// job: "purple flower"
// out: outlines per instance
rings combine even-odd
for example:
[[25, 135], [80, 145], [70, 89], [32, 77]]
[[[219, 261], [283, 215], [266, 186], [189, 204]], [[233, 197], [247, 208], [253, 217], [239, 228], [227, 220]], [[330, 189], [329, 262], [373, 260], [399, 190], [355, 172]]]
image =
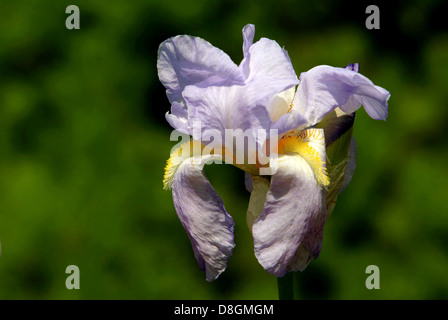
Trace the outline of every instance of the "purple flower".
[[[316, 258], [321, 250], [323, 229], [328, 213], [334, 206], [338, 194], [348, 183], [355, 167], [355, 146], [351, 139], [351, 129], [355, 111], [362, 106], [373, 119], [385, 120], [387, 116], [387, 100], [391, 94], [359, 73], [357, 64], [342, 68], [318, 66], [302, 74], [297, 78], [288, 55], [275, 41], [263, 38], [253, 44], [255, 27], [249, 24], [243, 28], [243, 60], [238, 66], [222, 51], [201, 38], [183, 35], [171, 38], [160, 44], [157, 64], [159, 77], [166, 88], [172, 111], [165, 116], [173, 128], [193, 138], [172, 152], [165, 171], [164, 189], [172, 189], [174, 207], [191, 241], [195, 256], [208, 281], [216, 279], [225, 269], [234, 247], [233, 220], [226, 210], [221, 199], [204, 175], [203, 166], [210, 161], [225, 161], [246, 171], [246, 184], [251, 194], [247, 216], [247, 221], [254, 238], [255, 255], [262, 266], [273, 275], [282, 276], [289, 271], [304, 270], [312, 257]], [[343, 150], [343, 161], [331, 161], [328, 151], [339, 156], [342, 149], [332, 148], [343, 135], [349, 142]], [[242, 132], [246, 140], [245, 145], [234, 144]]]

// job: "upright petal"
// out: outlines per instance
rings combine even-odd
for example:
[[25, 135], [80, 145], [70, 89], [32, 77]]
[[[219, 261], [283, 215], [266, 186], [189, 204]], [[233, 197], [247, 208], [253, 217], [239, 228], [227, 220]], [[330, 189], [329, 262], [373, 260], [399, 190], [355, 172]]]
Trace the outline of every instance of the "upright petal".
[[[202, 136], [206, 136], [210, 132], [215, 131], [222, 133], [221, 141], [232, 144], [226, 146], [233, 150], [233, 140], [226, 138], [226, 129], [238, 129], [254, 144], [254, 148], [261, 146], [264, 142], [258, 134], [258, 129], [268, 130], [271, 126], [272, 121], [264, 104], [258, 99], [266, 99], [267, 94], [273, 96], [276, 92], [276, 88], [270, 87], [266, 87], [264, 91], [260, 93], [260, 87], [253, 83], [245, 86], [217, 87], [213, 86], [205, 89], [201, 89], [194, 86], [188, 86], [184, 92], [184, 97], [189, 107], [188, 108], [190, 125], [194, 123], [200, 123], [201, 127]], [[229, 131], [230, 134], [235, 134], [237, 131]]]
[[[325, 191], [322, 187], [323, 179], [319, 176], [319, 171], [312, 167], [325, 160], [325, 143], [322, 130], [312, 129], [302, 137], [304, 145], [295, 137], [286, 139], [293, 139], [278, 148], [283, 149], [281, 155], [272, 161], [276, 162], [277, 172], [272, 176], [263, 211], [255, 221], [252, 227], [252, 233], [254, 238], [255, 254], [261, 265], [270, 273], [279, 277], [290, 271], [303, 270], [310, 261], [311, 257], [317, 258], [321, 249], [324, 225], [326, 220]], [[253, 190], [251, 197], [264, 198]], [[257, 215], [253, 212], [256, 206], [252, 206], [251, 215]], [[258, 190], [266, 190], [265, 187]]]
[[286, 50], [282, 49], [277, 42], [266, 38], [262, 38], [252, 45], [248, 50], [249, 56], [246, 55], [240, 66], [248, 66], [249, 73], [246, 76], [248, 81], [262, 77], [279, 80], [281, 79], [291, 84], [278, 92], [280, 92], [298, 84], [298, 80], [290, 59]]
[[249, 54], [249, 50], [253, 43], [255, 32], [255, 26], [252, 24], [247, 24], [243, 29], [242, 31], [243, 35], [243, 53], [244, 57], [247, 57]]
[[190, 128], [194, 122], [201, 123], [202, 132], [213, 130], [221, 131], [224, 139], [226, 129], [239, 129], [251, 136], [251, 139], [256, 142], [258, 148], [264, 143], [257, 134], [259, 129], [267, 130], [272, 129], [279, 129], [279, 135], [287, 131], [284, 130], [291, 130], [290, 127], [304, 122], [302, 116], [294, 117], [291, 115], [280, 117], [278, 124], [272, 127], [273, 121], [270, 116], [268, 108], [277, 94], [285, 91], [295, 85], [296, 82], [292, 79], [284, 78], [270, 78], [266, 76], [260, 76], [249, 81], [243, 86], [238, 85], [230, 86], [211, 86], [207, 88], [200, 88], [196, 86], [187, 86], [182, 94], [188, 106], [188, 116]]
[[301, 83], [298, 87], [294, 101], [294, 108], [304, 115], [310, 126], [319, 122], [329, 113], [337, 107], [347, 113], [355, 112], [362, 105], [371, 118], [378, 120], [384, 120], [387, 118], [388, 110], [387, 100], [391, 97], [388, 91], [380, 87], [373, 84], [369, 79], [353, 70], [358, 69], [354, 67], [348, 68], [338, 68], [327, 66], [318, 66], [308, 71], [301, 74], [300, 79]]
[[249, 78], [250, 70], [249, 62], [250, 60], [250, 49], [253, 44], [253, 42], [255, 34], [255, 26], [251, 24], [249, 24], [244, 27], [242, 32], [243, 34], [243, 59], [239, 66], [239, 67], [242, 71], [245, 79]]
[[213, 85], [225, 85], [240, 84], [244, 83], [242, 72], [226, 53], [200, 38], [185, 35], [181, 35], [169, 39], [163, 42], [159, 47], [157, 65], [159, 78], [167, 90], [167, 95], [170, 101], [181, 101], [183, 89], [188, 85], [195, 85], [201, 87]]
[[[227, 261], [231, 257], [234, 244], [234, 223], [232, 218], [226, 211], [222, 200], [206, 178], [203, 169], [204, 164], [209, 161], [222, 158], [218, 155], [210, 155], [199, 157], [199, 164], [194, 157], [188, 156], [189, 152], [180, 152], [182, 148], [173, 152], [167, 165], [165, 177], [165, 187], [172, 187], [173, 200], [176, 212], [191, 242], [195, 256], [201, 269], [205, 270], [207, 282], [215, 279], [226, 269]], [[187, 143], [184, 148], [193, 147], [193, 143]]]
[[[264, 38], [253, 44], [255, 29], [254, 25], [246, 25], [243, 30], [243, 47], [244, 59], [238, 67], [234, 64], [226, 54], [202, 39], [189, 36], [178, 36], [167, 40], [159, 47], [158, 68], [159, 78], [167, 89], [167, 95], [171, 102], [180, 104], [173, 105], [171, 114], [166, 115], [167, 121], [176, 129], [182, 132], [191, 134], [192, 123], [199, 121], [204, 125], [202, 130], [208, 130], [212, 128], [223, 133], [225, 129], [270, 129], [272, 120], [265, 116], [271, 112], [276, 121], [285, 110], [271, 110], [270, 106], [275, 105], [274, 96], [291, 88], [298, 84], [298, 80], [286, 51], [279, 46], [275, 41]], [[284, 119], [276, 126], [285, 129], [290, 123], [295, 123], [296, 117], [287, 116], [289, 120]], [[178, 107], [184, 103], [183, 110]]]

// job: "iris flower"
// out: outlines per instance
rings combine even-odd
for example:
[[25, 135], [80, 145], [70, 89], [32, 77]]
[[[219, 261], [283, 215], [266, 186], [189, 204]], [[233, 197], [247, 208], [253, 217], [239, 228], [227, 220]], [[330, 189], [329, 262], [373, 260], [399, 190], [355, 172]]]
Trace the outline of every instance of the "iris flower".
[[[321, 65], [301, 74], [298, 79], [286, 51], [273, 40], [262, 38], [254, 43], [255, 26], [248, 24], [243, 29], [243, 60], [237, 66], [226, 53], [200, 38], [186, 35], [177, 36], [164, 41], [159, 47], [157, 64], [159, 79], [165, 87], [172, 111], [165, 118], [174, 129], [192, 137], [172, 152], [165, 169], [164, 188], [171, 189], [176, 212], [191, 242], [194, 254], [208, 281], [216, 279], [225, 269], [234, 247], [234, 221], [226, 210], [222, 200], [204, 174], [204, 165], [212, 161], [230, 163], [246, 171], [246, 187], [251, 193], [247, 214], [247, 222], [253, 236], [255, 255], [262, 267], [279, 278], [291, 271], [304, 270], [312, 258], [317, 258], [321, 250], [324, 224], [336, 201], [338, 195], [349, 182], [355, 166], [355, 146], [351, 134], [355, 111], [362, 105], [369, 116], [377, 120], [385, 120], [387, 116], [389, 92], [375, 85], [367, 78], [359, 73], [357, 63], [341, 68]], [[237, 133], [243, 132], [247, 143], [243, 147], [234, 145]]]

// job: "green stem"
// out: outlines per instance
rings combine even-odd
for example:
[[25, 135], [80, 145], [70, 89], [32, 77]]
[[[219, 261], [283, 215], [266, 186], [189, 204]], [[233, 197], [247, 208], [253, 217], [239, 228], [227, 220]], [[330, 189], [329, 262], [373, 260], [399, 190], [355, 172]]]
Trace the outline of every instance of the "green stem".
[[294, 300], [294, 292], [293, 273], [291, 272], [282, 277], [277, 277], [278, 290], [279, 300]]

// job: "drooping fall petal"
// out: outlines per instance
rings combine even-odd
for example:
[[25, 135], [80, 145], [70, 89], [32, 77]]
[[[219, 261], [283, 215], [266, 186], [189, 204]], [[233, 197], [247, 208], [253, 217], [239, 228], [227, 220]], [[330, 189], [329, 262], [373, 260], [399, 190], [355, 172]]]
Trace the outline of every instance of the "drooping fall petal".
[[[234, 245], [234, 223], [232, 218], [227, 212], [221, 199], [204, 174], [203, 167], [206, 162], [222, 158], [218, 155], [196, 156], [180, 148], [172, 153], [166, 169], [165, 182], [167, 188], [172, 188], [174, 206], [177, 214], [191, 242], [195, 256], [199, 265], [206, 273], [207, 282], [215, 279], [226, 269], [227, 261], [231, 256]], [[188, 143], [184, 148], [193, 147], [194, 143]]]
[[[278, 158], [271, 160], [271, 164], [277, 167], [276, 173], [272, 176], [270, 186], [265, 197], [264, 208], [254, 222], [252, 228], [256, 256], [261, 265], [270, 273], [279, 277], [290, 271], [303, 270], [308, 264], [312, 257], [317, 258], [321, 249], [323, 230], [326, 218], [325, 191], [324, 187], [328, 185], [325, 174], [325, 141], [322, 129], [309, 129], [304, 132], [301, 137], [292, 137], [280, 144], [281, 153]], [[266, 188], [256, 186], [262, 182], [254, 180], [254, 186], [251, 196], [259, 199], [263, 199], [263, 194], [256, 194], [266, 192]], [[256, 209], [254, 204], [252, 211]]]

